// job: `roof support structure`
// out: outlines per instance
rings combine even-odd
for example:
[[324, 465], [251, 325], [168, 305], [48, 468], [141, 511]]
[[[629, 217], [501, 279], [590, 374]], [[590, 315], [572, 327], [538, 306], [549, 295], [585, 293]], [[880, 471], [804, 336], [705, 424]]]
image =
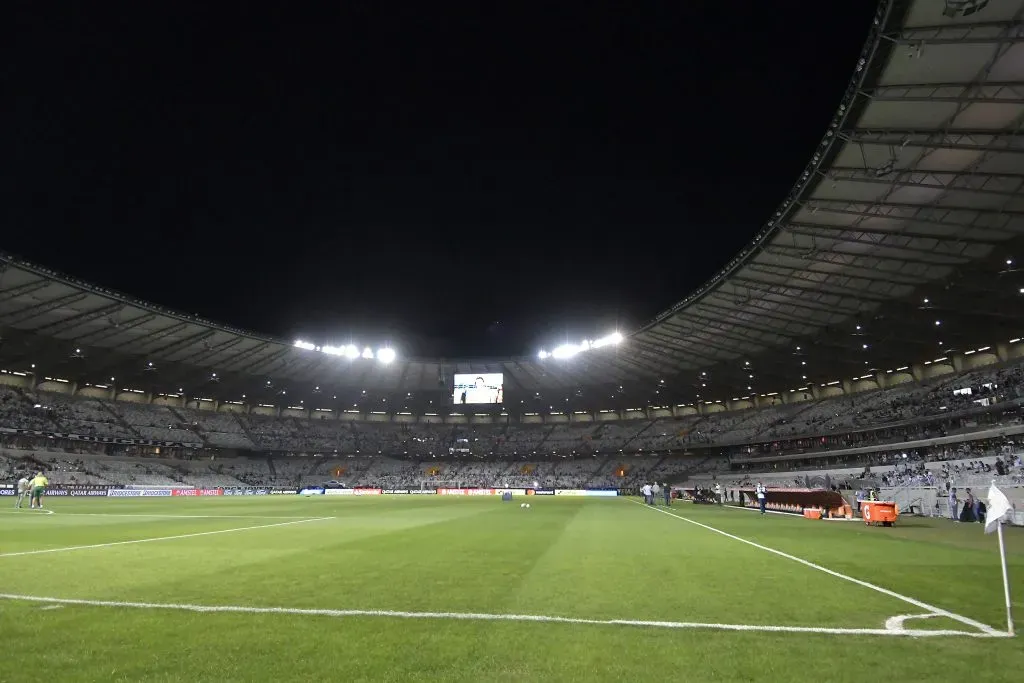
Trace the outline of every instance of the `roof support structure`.
[[66, 305], [70, 305], [88, 297], [89, 295], [83, 292], [72, 292], [72, 293], [50, 300], [45, 301], [28, 306], [2, 316], [4, 324], [11, 326]]
[[124, 309], [125, 305], [119, 301], [108, 305], [67, 318], [58, 320], [32, 328], [27, 328], [32, 332], [39, 335], [58, 334], [75, 328], [98, 318], [115, 314]]

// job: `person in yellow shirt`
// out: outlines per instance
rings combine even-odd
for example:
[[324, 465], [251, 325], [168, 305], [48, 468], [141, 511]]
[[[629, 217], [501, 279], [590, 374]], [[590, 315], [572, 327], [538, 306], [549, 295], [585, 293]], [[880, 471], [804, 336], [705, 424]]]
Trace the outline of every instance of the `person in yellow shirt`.
[[42, 509], [42, 498], [45, 488], [48, 484], [48, 479], [44, 476], [42, 472], [37, 472], [36, 476], [32, 479], [31, 483], [30, 509]]

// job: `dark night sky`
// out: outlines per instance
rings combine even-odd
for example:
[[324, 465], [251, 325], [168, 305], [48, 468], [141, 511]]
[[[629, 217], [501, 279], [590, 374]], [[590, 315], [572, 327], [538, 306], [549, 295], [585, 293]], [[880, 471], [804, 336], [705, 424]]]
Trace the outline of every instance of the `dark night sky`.
[[528, 354], [569, 334], [573, 339], [637, 325], [683, 297], [719, 269], [761, 226], [802, 171], [838, 104], [867, 34], [875, 3], [707, 2], [548, 4], [542, 12], [532, 5], [352, 2], [304, 14], [292, 6], [258, 16], [250, 5], [215, 2], [98, 15], [95, 3], [65, 5], [49, 17], [27, 2], [12, 27], [18, 36], [0, 73], [5, 83], [0, 249], [156, 303], [274, 336], [329, 342], [391, 340], [403, 354], [448, 356]]

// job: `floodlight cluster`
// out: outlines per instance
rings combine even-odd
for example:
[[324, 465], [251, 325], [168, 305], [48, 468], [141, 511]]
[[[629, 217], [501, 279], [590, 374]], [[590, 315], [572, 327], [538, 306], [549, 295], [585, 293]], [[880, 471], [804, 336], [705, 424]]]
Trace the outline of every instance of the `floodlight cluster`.
[[361, 358], [371, 360], [375, 358], [380, 362], [386, 364], [394, 361], [397, 355], [394, 349], [387, 347], [380, 348], [375, 351], [368, 346], [360, 350], [358, 346], [351, 344], [342, 346], [318, 345], [302, 340], [296, 340], [293, 345], [301, 349], [320, 352], [329, 355], [343, 357], [353, 360]]
[[623, 334], [616, 332], [595, 340], [584, 340], [577, 344], [564, 344], [556, 347], [550, 352], [543, 350], [539, 351], [538, 356], [541, 360], [549, 358], [563, 359], [571, 358], [581, 352], [618, 344], [623, 340]]

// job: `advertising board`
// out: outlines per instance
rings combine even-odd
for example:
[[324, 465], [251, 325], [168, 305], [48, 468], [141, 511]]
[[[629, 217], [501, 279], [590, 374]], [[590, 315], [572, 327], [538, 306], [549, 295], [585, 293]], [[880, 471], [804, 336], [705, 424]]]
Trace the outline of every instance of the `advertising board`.
[[440, 488], [436, 490], [438, 495], [469, 495], [473, 496], [478, 495], [496, 495], [496, 489], [458, 488]]
[[224, 489], [219, 489], [190, 488], [192, 489], [171, 489], [171, 496], [219, 496], [224, 495]]
[[356, 488], [352, 490], [355, 496], [371, 495], [381, 495], [383, 489], [375, 488]]

